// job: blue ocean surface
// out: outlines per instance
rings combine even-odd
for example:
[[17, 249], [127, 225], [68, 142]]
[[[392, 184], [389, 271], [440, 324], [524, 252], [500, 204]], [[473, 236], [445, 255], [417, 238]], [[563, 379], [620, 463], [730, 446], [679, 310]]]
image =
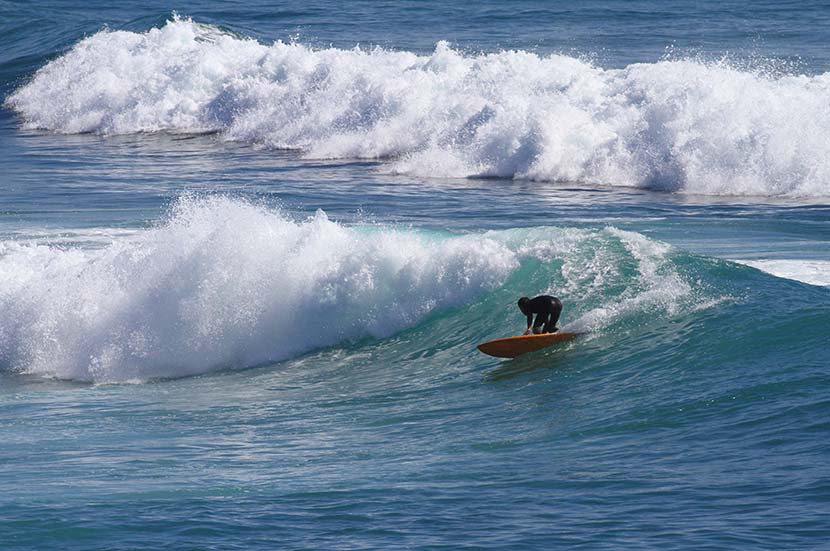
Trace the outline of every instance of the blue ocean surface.
[[[713, 1], [461, 2], [101, 2], [0, 2], [0, 546], [4, 550], [265, 549], [827, 549], [830, 536], [830, 7], [826, 2]], [[518, 297], [553, 294], [565, 303], [560, 328], [582, 334], [578, 339], [508, 361], [482, 355], [476, 344], [525, 331]]]

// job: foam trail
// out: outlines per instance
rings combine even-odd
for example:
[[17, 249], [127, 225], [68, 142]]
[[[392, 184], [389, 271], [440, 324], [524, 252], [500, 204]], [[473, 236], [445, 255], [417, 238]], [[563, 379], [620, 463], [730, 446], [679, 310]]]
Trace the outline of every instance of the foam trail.
[[294, 43], [277, 42], [269, 46], [187, 20], [177, 19], [143, 33], [102, 31], [80, 42], [65, 55], [49, 63], [6, 100], [6, 105], [18, 111], [28, 127], [72, 133], [192, 132], [217, 131], [228, 139], [271, 147], [301, 150], [310, 157], [351, 157], [392, 158], [384, 170], [428, 176], [462, 177], [480, 175], [644, 187], [700, 194], [828, 196], [830, 190], [830, 76], [773, 76], [735, 68], [727, 64], [684, 60], [632, 65], [620, 70], [606, 70], [572, 57], [515, 51], [465, 56], [441, 42], [429, 57], [380, 49], [315, 49]]
[[673, 316], [699, 308], [701, 304], [711, 305], [726, 297], [706, 297], [703, 287], [695, 291], [675, 266], [673, 258], [675, 251], [667, 244], [652, 240], [638, 233], [609, 227], [602, 230], [564, 230], [552, 240], [549, 230], [519, 230], [522, 239], [509, 238], [515, 230], [503, 232], [501, 238], [521, 259], [533, 258], [555, 263], [545, 270], [551, 275], [546, 287], [543, 280], [541, 292], [562, 297], [566, 304], [563, 329], [576, 332], [602, 332], [611, 327], [631, 323], [641, 325], [649, 319]]

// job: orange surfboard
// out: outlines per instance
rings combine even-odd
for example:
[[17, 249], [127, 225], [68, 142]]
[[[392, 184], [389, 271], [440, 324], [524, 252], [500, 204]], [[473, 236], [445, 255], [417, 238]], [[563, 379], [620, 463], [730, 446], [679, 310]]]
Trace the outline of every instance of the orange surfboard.
[[478, 345], [478, 349], [484, 353], [495, 357], [506, 358], [511, 358], [547, 347], [557, 343], [567, 341], [576, 338], [579, 333], [557, 332], [550, 334], [545, 334], [521, 336], [515, 336], [497, 339]]

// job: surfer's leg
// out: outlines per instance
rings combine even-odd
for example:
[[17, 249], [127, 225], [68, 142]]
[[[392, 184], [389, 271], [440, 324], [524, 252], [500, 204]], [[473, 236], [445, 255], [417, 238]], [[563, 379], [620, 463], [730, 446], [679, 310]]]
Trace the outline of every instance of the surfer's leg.
[[550, 320], [550, 314], [546, 313], [539, 313], [536, 317], [533, 326], [532, 330], [533, 334], [540, 334], [547, 331], [546, 330], [548, 323], [549, 318]]
[[562, 308], [562, 302], [557, 298], [555, 296], [551, 302], [552, 310], [546, 323], [544, 329], [545, 333], [552, 333], [557, 331], [556, 325], [558, 321], [561, 314]]

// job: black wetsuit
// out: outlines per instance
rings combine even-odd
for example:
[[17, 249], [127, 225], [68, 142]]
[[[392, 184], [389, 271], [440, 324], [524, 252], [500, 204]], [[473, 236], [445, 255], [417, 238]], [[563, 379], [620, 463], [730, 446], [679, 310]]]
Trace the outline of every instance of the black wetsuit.
[[534, 314], [536, 314], [536, 320], [532, 323], [533, 333], [539, 333], [537, 329], [543, 326], [542, 332], [547, 333], [551, 333], [557, 331], [556, 324], [559, 319], [562, 309], [562, 303], [557, 297], [542, 295], [534, 298], [527, 302], [524, 313], [527, 315], [527, 324], [529, 328]]

